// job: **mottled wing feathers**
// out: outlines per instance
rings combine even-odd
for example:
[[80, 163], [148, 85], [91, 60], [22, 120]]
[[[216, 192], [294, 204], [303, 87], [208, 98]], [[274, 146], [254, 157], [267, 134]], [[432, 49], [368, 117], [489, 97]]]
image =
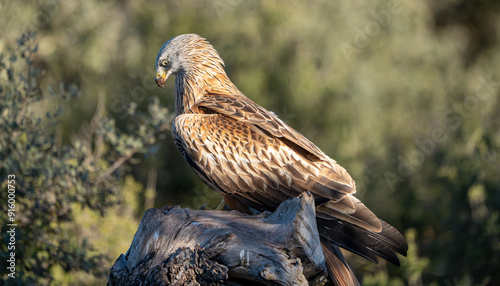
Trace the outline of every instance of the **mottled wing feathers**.
[[281, 120], [273, 113], [260, 106], [242, 94], [235, 95], [231, 94], [209, 93], [196, 103], [192, 109], [204, 108], [209, 110], [214, 113], [221, 114], [247, 124], [253, 129], [257, 129], [265, 134], [265, 136], [277, 138], [282, 143], [294, 150], [296, 154], [301, 156], [311, 161], [322, 161], [327, 162], [329, 166], [322, 170], [323, 174], [326, 178], [325, 185], [329, 188], [335, 189], [342, 192], [351, 193], [355, 193], [355, 183], [345, 169], [339, 165], [322, 151], [315, 145], [301, 134], [289, 126]]
[[[276, 154], [272, 155], [264, 147], [268, 143], [265, 137], [257, 141], [251, 138], [257, 136], [250, 131], [249, 127], [221, 115], [208, 115], [185, 114], [176, 117], [174, 124], [174, 138], [190, 165], [194, 165], [196, 170], [202, 173], [201, 178], [206, 182], [214, 186], [214, 189], [224, 193], [236, 195], [240, 194], [253, 205], [268, 206], [275, 206], [288, 198], [287, 194], [280, 192], [280, 186], [290, 185], [286, 178], [279, 178], [275, 173], [275, 169], [279, 167]], [[257, 164], [257, 162], [268, 162], [268, 164]]]
[[287, 125], [275, 115], [252, 101], [243, 95], [217, 94], [212, 93], [206, 96], [195, 104], [195, 106], [202, 106], [229, 117], [255, 125], [271, 135], [280, 138], [284, 138], [292, 142], [320, 160], [328, 160], [329, 158], [320, 149], [298, 132]]
[[[297, 153], [278, 138], [269, 136], [247, 123], [219, 114], [184, 114], [176, 117], [174, 124], [174, 139], [190, 164], [194, 166], [195, 171], [204, 173], [199, 176], [210, 185], [216, 186], [215, 190], [242, 196], [249, 201], [264, 208], [271, 209], [277, 207], [282, 201], [308, 190], [317, 196], [324, 197], [334, 201], [341, 201], [350, 190], [344, 184], [345, 179], [332, 171], [332, 163], [327, 161], [311, 161]], [[353, 212], [354, 204], [347, 203], [346, 208]]]

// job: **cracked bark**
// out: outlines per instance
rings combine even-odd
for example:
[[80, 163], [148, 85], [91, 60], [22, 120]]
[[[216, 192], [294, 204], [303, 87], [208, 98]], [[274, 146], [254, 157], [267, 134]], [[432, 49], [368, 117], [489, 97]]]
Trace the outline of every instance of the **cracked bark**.
[[300, 196], [283, 202], [274, 212], [266, 212], [256, 215], [249, 215], [234, 211], [193, 210], [167, 206], [160, 209], [148, 209], [144, 215], [130, 247], [126, 254], [119, 257], [111, 269], [109, 277], [108, 285], [324, 285], [327, 275], [324, 258], [316, 225], [314, 201], [310, 194], [305, 193]]

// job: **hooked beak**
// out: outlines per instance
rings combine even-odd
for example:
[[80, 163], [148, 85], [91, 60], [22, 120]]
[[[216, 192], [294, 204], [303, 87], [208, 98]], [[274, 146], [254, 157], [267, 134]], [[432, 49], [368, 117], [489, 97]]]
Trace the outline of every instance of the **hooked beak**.
[[156, 79], [156, 83], [160, 88], [164, 88], [165, 86], [165, 82], [169, 76], [171, 72], [171, 70], [167, 70], [169, 71], [157, 71], [155, 81]]

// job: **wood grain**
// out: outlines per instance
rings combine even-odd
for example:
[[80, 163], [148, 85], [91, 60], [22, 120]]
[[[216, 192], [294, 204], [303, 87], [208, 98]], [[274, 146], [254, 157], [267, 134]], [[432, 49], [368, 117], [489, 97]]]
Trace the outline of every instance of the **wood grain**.
[[183, 208], [166, 206], [160, 209], [149, 209], [144, 215], [127, 254], [119, 256], [111, 270], [108, 285], [324, 285], [327, 274], [324, 257], [317, 229], [313, 196], [306, 192], [298, 197], [285, 201], [273, 212], [266, 212], [256, 215], [249, 215], [234, 211], [191, 210]]

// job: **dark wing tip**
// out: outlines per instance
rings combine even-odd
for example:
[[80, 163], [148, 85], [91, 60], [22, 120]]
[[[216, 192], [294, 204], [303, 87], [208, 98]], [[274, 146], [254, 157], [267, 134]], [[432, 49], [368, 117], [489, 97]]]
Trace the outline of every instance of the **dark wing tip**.
[[376, 263], [377, 261], [375, 254], [391, 263], [399, 266], [400, 262], [396, 253], [406, 256], [408, 247], [405, 239], [403, 235], [393, 227], [381, 220], [383, 230], [377, 233], [349, 223], [336, 220], [329, 220], [321, 218], [317, 218], [318, 230], [324, 243], [332, 243], [337, 245]]

